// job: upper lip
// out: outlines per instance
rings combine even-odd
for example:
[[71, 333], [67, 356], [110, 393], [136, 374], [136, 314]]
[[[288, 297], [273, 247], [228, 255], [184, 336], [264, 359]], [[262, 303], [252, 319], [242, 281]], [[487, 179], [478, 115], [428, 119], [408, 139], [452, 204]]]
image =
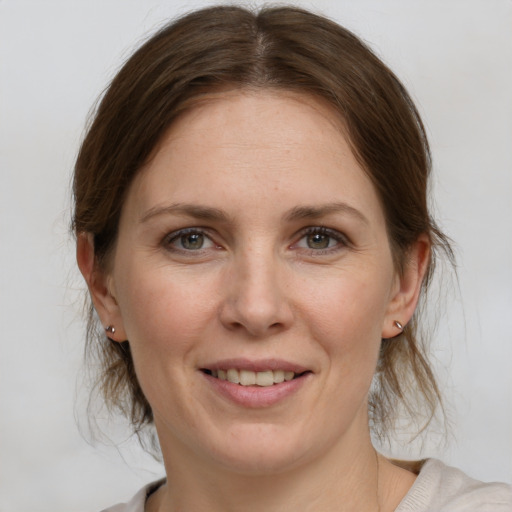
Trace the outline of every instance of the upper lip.
[[225, 370], [232, 369], [245, 370], [257, 372], [281, 370], [287, 371], [291, 371], [297, 374], [310, 371], [310, 369], [299, 364], [285, 360], [272, 358], [266, 359], [260, 359], [254, 360], [243, 358], [232, 358], [220, 360], [201, 366], [201, 369], [210, 370]]

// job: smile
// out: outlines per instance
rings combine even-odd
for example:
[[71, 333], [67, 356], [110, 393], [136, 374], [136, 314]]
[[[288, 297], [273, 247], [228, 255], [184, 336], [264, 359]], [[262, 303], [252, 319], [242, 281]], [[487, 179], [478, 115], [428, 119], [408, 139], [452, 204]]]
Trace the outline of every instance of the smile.
[[242, 369], [231, 368], [226, 370], [202, 370], [206, 373], [220, 380], [243, 386], [256, 386], [267, 387], [282, 383], [286, 381], [290, 381], [303, 374], [296, 374], [294, 371], [276, 370], [254, 371]]
[[240, 358], [218, 361], [198, 368], [205, 378], [211, 390], [228, 401], [242, 407], [256, 409], [270, 407], [289, 399], [310, 382], [314, 372], [306, 367], [280, 359], [252, 360]]

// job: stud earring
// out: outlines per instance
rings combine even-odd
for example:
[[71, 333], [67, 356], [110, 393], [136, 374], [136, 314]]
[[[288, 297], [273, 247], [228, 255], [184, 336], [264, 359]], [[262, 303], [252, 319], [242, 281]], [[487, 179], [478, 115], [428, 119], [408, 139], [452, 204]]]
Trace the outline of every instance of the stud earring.
[[106, 327], [105, 330], [108, 333], [114, 334], [115, 332], [115, 327], [111, 325], [110, 325]]
[[399, 321], [395, 320], [394, 323], [395, 326], [401, 331], [403, 331], [403, 326]]

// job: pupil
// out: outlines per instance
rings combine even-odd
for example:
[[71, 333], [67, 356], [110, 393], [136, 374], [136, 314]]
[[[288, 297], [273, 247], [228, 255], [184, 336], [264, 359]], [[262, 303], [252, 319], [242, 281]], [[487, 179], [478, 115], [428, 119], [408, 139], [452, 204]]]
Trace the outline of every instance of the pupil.
[[204, 237], [202, 234], [194, 233], [188, 234], [182, 237], [182, 246], [186, 249], [196, 250], [202, 248], [204, 241]]
[[310, 248], [319, 249], [323, 249], [328, 248], [329, 244], [329, 236], [322, 234], [316, 233], [318, 234], [312, 234], [308, 236], [308, 245]]

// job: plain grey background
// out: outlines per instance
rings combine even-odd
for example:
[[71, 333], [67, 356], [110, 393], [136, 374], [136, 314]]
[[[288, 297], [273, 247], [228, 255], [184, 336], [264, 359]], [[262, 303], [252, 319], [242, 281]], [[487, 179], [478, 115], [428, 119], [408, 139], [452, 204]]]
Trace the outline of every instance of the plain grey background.
[[[210, 2], [119, 0], [0, 0], [0, 501], [0, 512], [92, 511], [128, 498], [143, 484], [164, 474], [159, 466], [141, 452], [120, 426], [113, 425], [112, 436], [119, 446], [89, 446], [79, 433], [75, 416], [83, 422], [86, 394], [77, 383], [83, 352], [83, 323], [80, 318], [79, 298], [83, 286], [74, 267], [74, 245], [68, 232], [70, 174], [89, 109], [117, 68], [142, 39], [169, 18]], [[437, 456], [484, 480], [512, 480], [512, 94], [512, 2], [508, 0], [321, 0], [296, 3], [331, 16], [369, 42], [406, 84], [422, 112], [431, 140], [434, 157], [435, 212], [443, 229], [456, 241], [459, 268], [460, 293], [441, 307], [447, 311], [434, 340], [437, 364], [453, 427], [446, 446], [435, 432], [430, 432], [423, 446], [417, 443], [395, 452], [413, 457]]]

